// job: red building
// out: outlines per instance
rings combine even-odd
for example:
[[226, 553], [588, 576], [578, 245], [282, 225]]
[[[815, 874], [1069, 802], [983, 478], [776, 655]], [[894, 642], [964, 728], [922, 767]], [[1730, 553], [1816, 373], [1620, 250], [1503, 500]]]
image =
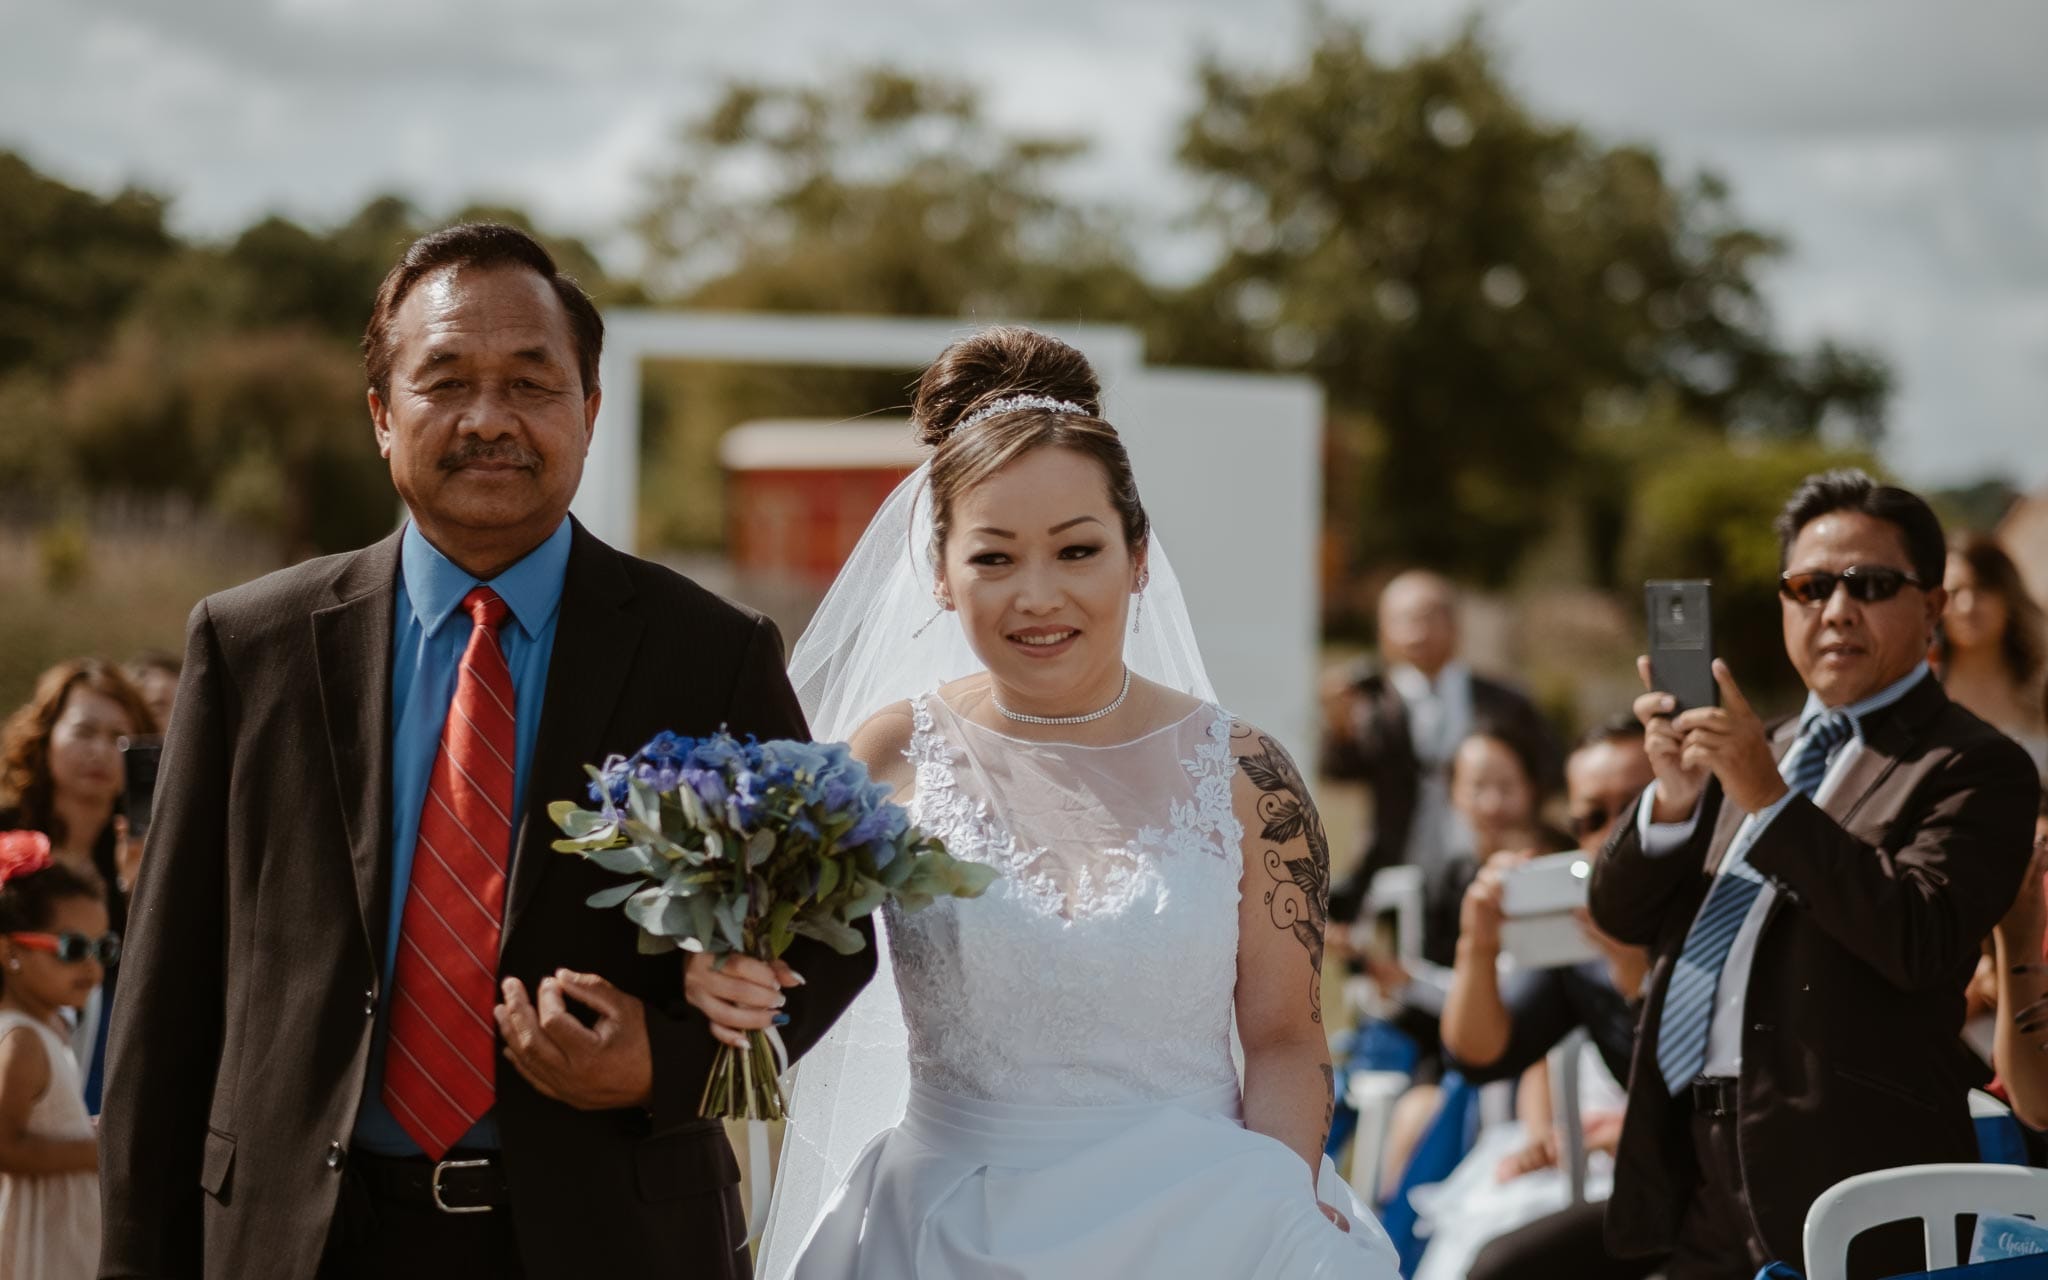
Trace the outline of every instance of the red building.
[[724, 435], [719, 452], [727, 477], [727, 546], [733, 569], [743, 578], [801, 584], [822, 594], [888, 494], [923, 461], [925, 453], [905, 420], [835, 423], [812, 420], [763, 420], [739, 425]]

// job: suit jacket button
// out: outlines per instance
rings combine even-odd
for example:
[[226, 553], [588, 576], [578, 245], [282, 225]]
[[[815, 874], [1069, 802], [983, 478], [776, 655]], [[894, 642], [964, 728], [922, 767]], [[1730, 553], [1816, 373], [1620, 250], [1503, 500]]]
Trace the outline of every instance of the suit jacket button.
[[364, 1012], [366, 1016], [374, 1016], [376, 1007], [375, 992], [373, 987], [364, 992]]
[[341, 1169], [346, 1155], [343, 1147], [339, 1142], [330, 1143], [325, 1160], [326, 1166], [331, 1170], [337, 1171]]

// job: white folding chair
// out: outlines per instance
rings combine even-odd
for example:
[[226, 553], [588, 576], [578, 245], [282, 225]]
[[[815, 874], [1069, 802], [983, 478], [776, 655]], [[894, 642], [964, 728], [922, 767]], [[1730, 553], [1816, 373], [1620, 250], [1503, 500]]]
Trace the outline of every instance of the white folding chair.
[[1912, 1218], [1921, 1221], [1929, 1271], [1956, 1266], [1955, 1219], [1962, 1215], [2006, 1214], [2048, 1219], [2048, 1171], [2009, 1165], [1960, 1163], [1911, 1166], [1875, 1171], [1843, 1180], [1817, 1198], [1807, 1215], [1803, 1236], [1807, 1280], [1845, 1280], [1849, 1243], [1865, 1229]]
[[1367, 1204], [1377, 1205], [1381, 1193], [1380, 1181], [1389, 1123], [1393, 1106], [1410, 1085], [1410, 1077], [1405, 1071], [1353, 1071], [1348, 1079], [1346, 1099], [1358, 1117], [1350, 1151], [1346, 1180]]

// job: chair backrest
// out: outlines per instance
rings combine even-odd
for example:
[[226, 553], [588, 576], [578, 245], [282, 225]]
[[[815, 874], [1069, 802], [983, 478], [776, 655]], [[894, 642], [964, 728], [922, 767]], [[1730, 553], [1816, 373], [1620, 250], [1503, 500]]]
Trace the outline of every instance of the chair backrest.
[[1817, 1198], [1807, 1215], [1803, 1237], [1807, 1280], [1846, 1280], [1847, 1249], [1855, 1236], [1872, 1227], [1907, 1219], [1921, 1220], [1929, 1271], [1956, 1266], [1955, 1218], [1965, 1214], [2006, 1214], [2048, 1219], [2048, 1171], [2005, 1165], [1969, 1164], [1934, 1164], [1873, 1171], [1843, 1180]]
[[1374, 875], [1367, 892], [1369, 913], [1392, 910], [1395, 915], [1396, 954], [1403, 963], [1411, 967], [1421, 958], [1425, 896], [1424, 876], [1421, 867], [1401, 865], [1382, 869]]
[[1570, 1205], [1585, 1203], [1586, 1149], [1581, 1100], [1581, 1077], [1580, 1066], [1583, 1048], [1589, 1041], [1588, 1031], [1582, 1026], [1573, 1028], [1550, 1052], [1548, 1058], [1552, 1088], [1552, 1126], [1559, 1139], [1560, 1166], [1566, 1175]]

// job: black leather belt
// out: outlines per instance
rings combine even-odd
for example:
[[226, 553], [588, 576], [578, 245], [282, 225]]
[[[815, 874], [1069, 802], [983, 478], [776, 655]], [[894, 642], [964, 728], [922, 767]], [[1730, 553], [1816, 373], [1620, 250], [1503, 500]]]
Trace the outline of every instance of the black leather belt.
[[1710, 1077], [1705, 1075], [1694, 1078], [1689, 1087], [1695, 1114], [1717, 1117], [1736, 1115], [1738, 1095], [1738, 1080], [1730, 1077]]
[[351, 1166], [371, 1194], [417, 1207], [430, 1207], [449, 1214], [485, 1213], [510, 1204], [509, 1190], [503, 1167], [495, 1154], [451, 1152], [448, 1158], [436, 1163], [424, 1157], [393, 1157], [358, 1151], [350, 1156]]

